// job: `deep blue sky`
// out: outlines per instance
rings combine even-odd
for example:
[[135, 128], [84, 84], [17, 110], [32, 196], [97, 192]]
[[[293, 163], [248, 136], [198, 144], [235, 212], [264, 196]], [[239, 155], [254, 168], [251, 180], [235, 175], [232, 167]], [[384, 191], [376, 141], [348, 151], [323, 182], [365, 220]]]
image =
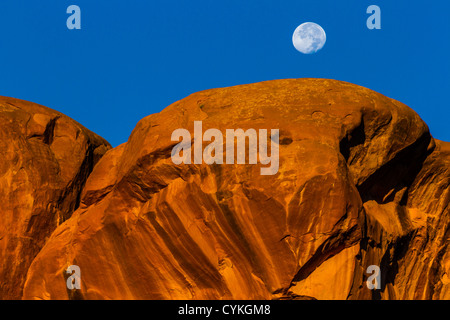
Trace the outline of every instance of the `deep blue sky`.
[[[108, 140], [114, 146], [125, 142], [137, 122], [146, 115], [158, 112], [171, 103], [197, 91], [212, 88], [242, 84], [274, 79], [312, 77], [338, 79], [365, 86], [409, 105], [427, 122], [433, 135], [438, 139], [450, 141], [449, 119], [450, 69], [450, 0], [409, 1], [403, 0], [225, 0], [113, 0], [109, 1], [89, 0], [0, 1], [0, 95], [11, 96], [39, 103], [65, 113]], [[321, 51], [314, 55], [304, 55], [296, 51], [291, 40], [294, 29], [300, 24], [307, 21], [317, 22], [327, 32], [327, 43]], [[82, 30], [68, 30], [66, 26], [66, 8], [72, 4], [80, 6], [82, 13]], [[382, 12], [382, 30], [368, 30], [366, 8], [372, 4], [380, 5]]]

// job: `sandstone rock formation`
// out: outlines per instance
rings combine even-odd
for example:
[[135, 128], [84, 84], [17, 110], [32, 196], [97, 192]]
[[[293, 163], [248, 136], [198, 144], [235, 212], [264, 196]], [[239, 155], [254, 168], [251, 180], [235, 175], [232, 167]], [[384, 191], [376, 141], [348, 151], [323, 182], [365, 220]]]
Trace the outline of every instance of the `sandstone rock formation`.
[[75, 209], [79, 206], [81, 191], [96, 162], [110, 147], [107, 142], [63, 114], [36, 104], [11, 98], [0, 97], [0, 299], [20, 299], [27, 271], [31, 263], [55, 229], [70, 217]]
[[[449, 211], [450, 191], [450, 144], [432, 139], [427, 126], [413, 110], [401, 103], [362, 87], [334, 80], [300, 79], [272, 81], [199, 92], [141, 120], [126, 143], [106, 152], [92, 171], [82, 191], [80, 206], [73, 214], [77, 201], [45, 211], [55, 229], [48, 228], [46, 222], [35, 221], [36, 230], [45, 226], [44, 234], [27, 234], [31, 239], [36, 236], [43, 245], [27, 256], [32, 262], [27, 272], [22, 297], [28, 299], [450, 299]], [[261, 164], [173, 164], [170, 151], [177, 142], [170, 141], [172, 132], [180, 127], [192, 130], [195, 120], [203, 121], [203, 129], [279, 129], [280, 168], [275, 176], [260, 175]], [[81, 290], [67, 290], [65, 269], [71, 264], [81, 268]], [[381, 290], [369, 290], [365, 284], [369, 264], [381, 267]], [[61, 203], [62, 199], [52, 200], [52, 184], [48, 183], [39, 189], [50, 203]], [[1, 226], [19, 229], [20, 222], [2, 219]], [[11, 194], [14, 187], [2, 178], [2, 189]], [[48, 150], [47, 138], [41, 138], [38, 150]], [[11, 275], [20, 279], [27, 267], [22, 268]], [[20, 265], [23, 256], [16, 254], [10, 259]], [[2, 174], [12, 166], [10, 161], [2, 164]], [[55, 176], [74, 177], [60, 169]], [[17, 172], [11, 176], [28, 183], [29, 176], [20, 178]], [[21, 195], [25, 198], [31, 192], [24, 190]], [[20, 208], [25, 202], [19, 201], [14, 204]]]

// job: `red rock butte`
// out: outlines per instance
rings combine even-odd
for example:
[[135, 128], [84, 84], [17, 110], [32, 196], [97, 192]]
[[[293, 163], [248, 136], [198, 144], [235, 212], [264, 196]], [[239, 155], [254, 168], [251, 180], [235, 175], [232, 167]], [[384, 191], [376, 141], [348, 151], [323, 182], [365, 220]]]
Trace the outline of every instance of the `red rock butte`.
[[[103, 139], [61, 113], [36, 104], [0, 96], [0, 299], [450, 299], [449, 205], [450, 197], [450, 143], [433, 139], [427, 126], [415, 112], [406, 105], [365, 88], [340, 81], [320, 79], [291, 79], [272, 81], [204, 91], [195, 93], [140, 121], [125, 144], [113, 148]], [[193, 131], [194, 121], [202, 121], [203, 129], [279, 129], [279, 171], [273, 176], [260, 175], [260, 164], [173, 164], [170, 153], [177, 142], [171, 141], [171, 133], [179, 127]], [[77, 264], [81, 271], [81, 289], [71, 290], [66, 287], [67, 267]], [[366, 268], [379, 265], [381, 272], [380, 290], [369, 290], [366, 285], [369, 275]]]

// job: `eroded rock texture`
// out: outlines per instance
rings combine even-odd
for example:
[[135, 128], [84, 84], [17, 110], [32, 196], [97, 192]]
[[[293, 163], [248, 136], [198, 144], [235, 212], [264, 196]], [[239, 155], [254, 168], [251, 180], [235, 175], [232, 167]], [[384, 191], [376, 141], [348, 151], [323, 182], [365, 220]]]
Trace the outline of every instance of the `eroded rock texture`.
[[46, 242], [55, 228], [69, 218], [75, 209], [79, 206], [81, 191], [89, 174], [98, 160], [110, 147], [107, 142], [63, 114], [37, 104], [0, 96], [0, 299], [20, 299], [27, 271], [32, 261]]
[[[173, 104], [162, 111], [141, 120], [126, 143], [108, 151], [95, 167], [82, 192], [80, 207], [54, 231], [29, 268], [23, 292], [23, 299], [398, 299], [450, 299], [449, 220], [450, 144], [433, 140], [426, 125], [413, 110], [401, 103], [359, 86], [331, 80], [301, 79], [297, 80], [280, 80], [199, 92]], [[171, 161], [171, 151], [176, 142], [171, 141], [171, 133], [178, 128], [193, 130], [194, 120], [203, 120], [203, 132], [210, 128], [225, 129], [280, 129], [280, 168], [275, 176], [260, 175], [261, 165], [238, 164], [208, 165], [204, 164], [176, 165]], [[70, 264], [81, 267], [81, 290], [67, 290], [65, 270]], [[365, 286], [368, 265], [380, 265], [382, 290], [372, 291]]]

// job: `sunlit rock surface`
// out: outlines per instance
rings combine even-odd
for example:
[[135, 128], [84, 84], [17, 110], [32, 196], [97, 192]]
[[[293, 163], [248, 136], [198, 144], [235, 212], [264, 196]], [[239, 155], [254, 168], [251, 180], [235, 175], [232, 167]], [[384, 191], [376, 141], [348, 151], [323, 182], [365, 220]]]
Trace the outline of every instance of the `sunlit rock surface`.
[[[14, 281], [26, 275], [22, 298], [30, 299], [450, 299], [449, 213], [450, 187], [450, 144], [432, 139], [427, 126], [413, 110], [401, 103], [365, 88], [339, 81], [314, 79], [271, 81], [195, 93], [140, 121], [126, 143], [108, 151], [98, 162], [83, 188], [78, 209], [72, 214], [75, 204], [44, 210], [55, 227], [49, 227], [45, 221], [35, 225], [29, 241], [46, 245], [36, 247], [33, 255], [26, 255], [17, 250], [8, 251], [2, 241], [3, 256], [22, 268], [12, 275]], [[260, 175], [261, 164], [187, 164], [175, 165], [171, 159], [172, 148], [177, 142], [171, 141], [172, 132], [180, 127], [193, 131], [194, 121], [202, 121], [203, 129], [216, 128], [225, 134], [226, 129], [279, 129], [279, 171], [274, 175]], [[17, 187], [7, 183], [11, 178], [30, 184], [30, 175], [20, 175], [20, 165], [13, 166], [13, 152], [8, 161], [1, 159], [2, 173], [15, 168], [9, 176], [2, 176], [1, 185], [10, 202], [18, 207], [32, 206], [29, 189], [23, 189], [20, 201], [11, 196]], [[67, 290], [65, 269], [72, 264], [81, 268], [81, 290]], [[381, 269], [381, 290], [368, 290], [366, 268], [377, 264]], [[41, 194], [40, 205], [52, 208], [54, 187], [51, 183], [40, 183], [38, 190]], [[47, 172], [46, 178], [69, 181], [78, 167], [71, 162], [68, 168]], [[2, 212], [1, 228], [19, 230], [30, 213], [17, 221]], [[31, 168], [45, 157], [49, 147], [44, 138], [35, 138], [39, 152], [27, 166]], [[71, 151], [71, 161], [85, 157], [87, 152], [81, 147]], [[30, 267], [20, 261], [25, 258], [34, 260]], [[62, 144], [68, 149], [73, 142]]]
[[12, 98], [0, 97], [0, 299], [21, 299], [27, 271], [31, 263], [55, 229], [71, 216], [74, 210], [79, 206], [81, 191], [96, 162], [110, 147], [107, 142], [63, 114], [40, 105]]

